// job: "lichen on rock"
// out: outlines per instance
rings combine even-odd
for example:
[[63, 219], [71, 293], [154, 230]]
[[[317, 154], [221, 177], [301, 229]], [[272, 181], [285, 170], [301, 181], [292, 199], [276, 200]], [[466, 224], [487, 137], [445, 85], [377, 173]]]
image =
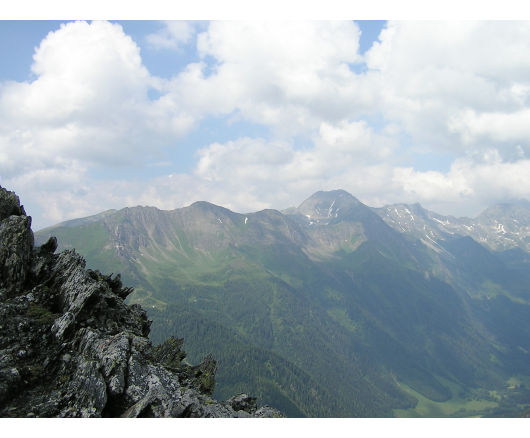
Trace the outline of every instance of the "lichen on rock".
[[198, 365], [193, 366], [183, 362], [182, 339], [171, 337], [162, 345], [154, 347], [148, 339], [150, 322], [141, 306], [125, 304], [124, 300], [133, 290], [122, 285], [119, 275], [113, 277], [86, 268], [84, 259], [72, 249], [56, 254], [57, 240], [53, 237], [40, 247], [34, 247], [31, 218], [27, 216], [16, 195], [0, 187], [0, 416], [7, 417], [280, 417], [282, 413], [270, 407], [257, 408], [254, 398], [243, 394], [221, 403], [211, 398], [215, 383], [216, 362], [210, 354]]

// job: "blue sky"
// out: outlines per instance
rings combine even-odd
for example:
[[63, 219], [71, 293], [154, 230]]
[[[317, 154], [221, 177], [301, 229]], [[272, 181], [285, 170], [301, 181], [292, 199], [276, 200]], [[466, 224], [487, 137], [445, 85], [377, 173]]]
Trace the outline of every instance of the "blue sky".
[[0, 21], [0, 181], [1, 185], [19, 194], [37, 229], [65, 220], [125, 206], [151, 205], [170, 210], [202, 199], [242, 212], [296, 205], [317, 190], [343, 188], [371, 206], [412, 201], [444, 214], [475, 215], [493, 203], [530, 198], [530, 47], [530, 22], [309, 21], [268, 21], [264, 22], [184, 21]]

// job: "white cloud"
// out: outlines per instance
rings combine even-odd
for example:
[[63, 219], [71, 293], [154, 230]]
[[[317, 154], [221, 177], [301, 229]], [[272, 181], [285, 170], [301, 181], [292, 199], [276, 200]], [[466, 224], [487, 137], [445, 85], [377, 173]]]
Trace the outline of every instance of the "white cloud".
[[182, 21], [168, 21], [164, 22], [164, 27], [157, 32], [146, 36], [147, 40], [152, 47], [156, 49], [179, 49], [184, 45], [190, 42], [195, 34], [197, 22]]
[[142, 63], [138, 47], [119, 25], [106, 22], [75, 22], [62, 25], [60, 29], [47, 35], [35, 52], [32, 68], [35, 78], [32, 82], [9, 82], [1, 85], [0, 92], [0, 174], [6, 179], [31, 170], [56, 167], [56, 162], [70, 162], [81, 161], [95, 165], [125, 165], [132, 162], [141, 162], [144, 155], [188, 131], [195, 121], [173, 102], [170, 106], [163, 98], [153, 102], [148, 99], [148, 89], [162, 87], [162, 82], [152, 77]]
[[471, 109], [466, 110], [459, 113], [449, 119], [448, 124], [449, 130], [458, 133], [465, 144], [475, 144], [481, 141], [487, 145], [493, 142], [497, 144], [514, 144], [527, 153], [530, 151], [530, 107], [513, 112], [486, 112], [478, 113]]
[[382, 160], [390, 156], [397, 143], [395, 139], [387, 135], [376, 134], [370, 126], [364, 121], [348, 122], [342, 121], [334, 125], [324, 122], [320, 125], [319, 136], [316, 140], [316, 144], [322, 149], [330, 149], [337, 153], [339, 152], [353, 158], [357, 163], [366, 161], [377, 160]]
[[[461, 147], [463, 133], [468, 133], [465, 115], [472, 111], [479, 117], [494, 113], [515, 119], [519, 114], [522, 119], [530, 102], [530, 50], [526, 42], [530, 36], [530, 24], [523, 22], [391, 22], [380, 36], [380, 40], [362, 57], [359, 53], [359, 30], [355, 22], [212, 22], [205, 31], [197, 35], [197, 47], [203, 61], [189, 65], [185, 71], [172, 81], [168, 98], [181, 103], [197, 118], [210, 114], [228, 114], [235, 112], [246, 120], [272, 127], [279, 137], [290, 138], [296, 135], [312, 136], [323, 123], [338, 124], [376, 114], [383, 115], [386, 123], [398, 127], [411, 138], [415, 147], [434, 150], [440, 148], [456, 153], [478, 147], [484, 139], [474, 135], [465, 137], [467, 143]], [[353, 66], [365, 61], [368, 69], [364, 74], [355, 74]], [[487, 133], [487, 148], [501, 136]], [[529, 140], [526, 130], [520, 128], [517, 141]]]
[[266, 190], [267, 185], [291, 183], [312, 179], [321, 184], [325, 179], [348, 173], [355, 168], [378, 162], [389, 154], [396, 142], [391, 138], [375, 133], [364, 121], [347, 123], [343, 122], [333, 125], [326, 123], [321, 124], [319, 135], [314, 138], [314, 146], [297, 150], [291, 143], [284, 141], [268, 141], [263, 139], [243, 138], [223, 144], [215, 143], [198, 151], [199, 159], [195, 174], [210, 181], [236, 180], [239, 185], [247, 187], [258, 181], [263, 184], [262, 190]]
[[365, 92], [364, 79], [354, 73], [350, 67], [362, 60], [358, 52], [360, 32], [357, 25], [352, 21], [336, 22], [211, 22], [206, 30], [197, 36], [197, 47], [203, 62], [192, 64], [172, 82], [172, 90], [174, 99], [185, 103], [187, 107], [199, 113], [224, 114], [236, 111], [245, 119], [272, 127], [284, 136], [291, 136], [319, 128], [322, 120], [334, 122], [364, 111], [373, 106]]
[[482, 163], [477, 163], [473, 160], [464, 158], [455, 161], [448, 172], [428, 171], [420, 172], [410, 168], [394, 168], [393, 183], [402, 189], [400, 195], [401, 202], [418, 202], [436, 211], [460, 216], [465, 215], [472, 216], [477, 214], [482, 210], [495, 203], [507, 202], [511, 200], [530, 198], [530, 160], [523, 160], [507, 163], [502, 161], [497, 153], [487, 153]]
[[[530, 47], [527, 43], [530, 37], [530, 24], [526, 22], [390, 22], [380, 36], [380, 42], [376, 43], [366, 55], [367, 66], [378, 80], [383, 113], [388, 119], [399, 123], [418, 145], [424, 148], [440, 148], [456, 152], [484, 147], [490, 148], [497, 142], [530, 141], [530, 133], [522, 123], [530, 104]], [[501, 147], [510, 147], [514, 145], [505, 144]]]

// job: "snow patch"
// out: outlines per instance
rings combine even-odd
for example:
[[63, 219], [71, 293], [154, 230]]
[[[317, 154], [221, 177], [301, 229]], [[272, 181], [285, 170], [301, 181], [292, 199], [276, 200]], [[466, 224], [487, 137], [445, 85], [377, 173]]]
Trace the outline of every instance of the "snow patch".
[[244, 223], [247, 224], [248, 218], [249, 217], [245, 217]]
[[499, 223], [497, 225], [497, 232], [499, 233], [506, 234], [506, 232], [504, 228], [503, 224]]
[[334, 199], [330, 206], [328, 210], [328, 214], [327, 217], [331, 217], [332, 213], [332, 210], [335, 203], [335, 201]]
[[424, 236], [426, 237], [436, 246], [434, 247], [431, 246], [433, 249], [439, 246], [440, 245], [427, 234]]
[[432, 217], [433, 220], [443, 225], [449, 225], [449, 221], [448, 220], [442, 221], [434, 217]]

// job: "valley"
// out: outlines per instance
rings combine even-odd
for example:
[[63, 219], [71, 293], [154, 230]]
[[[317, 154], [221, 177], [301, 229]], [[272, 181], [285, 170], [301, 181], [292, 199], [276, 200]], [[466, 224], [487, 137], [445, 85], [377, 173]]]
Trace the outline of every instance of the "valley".
[[136, 289], [128, 300], [143, 305], [152, 321], [151, 338], [156, 344], [173, 335], [184, 339], [190, 362], [198, 362], [210, 351], [219, 362], [215, 395], [219, 400], [241, 391], [257, 395], [259, 402], [273, 405], [289, 416], [332, 417], [442, 416], [516, 416], [530, 407], [529, 361], [530, 341], [530, 207], [525, 204], [491, 208], [475, 219], [445, 217], [424, 209], [418, 204], [370, 208], [345, 191], [317, 192], [300, 205], [283, 211], [271, 210], [242, 214], [203, 201], [168, 212], [151, 207], [132, 207], [63, 223], [34, 233], [38, 245], [57, 235], [60, 249], [75, 248], [93, 269], [121, 274], [124, 283]]

